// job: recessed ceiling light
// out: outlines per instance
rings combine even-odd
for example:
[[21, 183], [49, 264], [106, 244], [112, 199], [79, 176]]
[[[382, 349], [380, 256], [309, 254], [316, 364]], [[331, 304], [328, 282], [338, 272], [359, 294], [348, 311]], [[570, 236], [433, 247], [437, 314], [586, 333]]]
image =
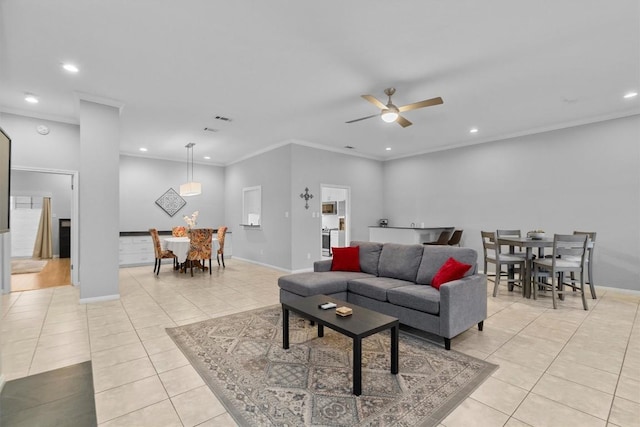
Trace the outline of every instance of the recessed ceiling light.
[[391, 147], [386, 147], [385, 151], [386, 150], [387, 151], [391, 151]]
[[148, 150], [147, 148], [143, 147], [142, 147], [138, 149], [140, 150], [139, 151], [143, 152], [147, 152]]
[[209, 156], [204, 156], [203, 158], [206, 160], [210, 160], [212, 158]]
[[471, 128], [469, 132], [472, 133], [477, 133], [478, 131], [478, 129], [476, 128]]
[[635, 97], [639, 94], [636, 92], [630, 92], [624, 95], [625, 100], [626, 99]]
[[25, 102], [26, 101], [30, 103], [35, 104], [39, 102], [38, 98], [32, 94], [26, 94], [25, 98]]
[[73, 64], [69, 63], [64, 63], [62, 66], [65, 70], [72, 73], [76, 73], [80, 71], [79, 70], [77, 66]]

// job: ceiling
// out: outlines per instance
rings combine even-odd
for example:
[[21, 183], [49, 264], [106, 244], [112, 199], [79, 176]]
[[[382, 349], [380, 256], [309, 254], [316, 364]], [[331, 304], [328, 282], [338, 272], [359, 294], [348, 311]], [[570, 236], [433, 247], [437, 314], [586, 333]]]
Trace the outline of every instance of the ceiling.
[[[225, 165], [285, 142], [294, 141], [384, 160], [640, 113], [640, 97], [624, 99], [623, 94], [640, 90], [640, 1], [562, 0], [542, 3], [507, 0], [409, 0], [401, 2], [366, 0], [308, 2], [291, 0], [250, 1], [174, 0], [0, 0], [0, 110], [33, 117], [78, 123], [78, 92], [123, 103], [121, 153], [168, 159], [184, 159], [186, 143], [194, 141], [196, 162]], [[367, 93], [386, 101], [383, 89], [395, 86], [394, 104], [401, 105], [440, 96], [445, 104], [403, 113], [414, 125], [406, 128], [376, 118], [345, 125], [345, 121], [377, 113], [377, 109], [359, 96]], [[81, 71], [72, 75], [61, 68], [61, 62], [75, 63]], [[34, 105], [24, 102], [25, 92], [36, 94], [40, 102]], [[229, 117], [231, 121], [215, 120], [216, 116]]]

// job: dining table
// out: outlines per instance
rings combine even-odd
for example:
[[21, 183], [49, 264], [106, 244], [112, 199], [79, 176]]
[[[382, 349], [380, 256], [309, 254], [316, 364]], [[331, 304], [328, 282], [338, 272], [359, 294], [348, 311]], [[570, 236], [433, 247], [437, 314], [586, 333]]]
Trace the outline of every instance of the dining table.
[[[534, 238], [522, 236], [505, 236], [498, 239], [499, 244], [511, 247], [510, 248], [510, 253], [514, 252], [515, 247], [524, 248], [527, 262], [525, 264], [525, 274], [523, 286], [523, 296], [527, 298], [531, 298], [532, 290], [533, 260], [534, 258], [533, 249], [538, 248], [538, 258], [544, 258], [544, 248], [553, 248], [554, 241], [554, 237], [546, 237]], [[590, 239], [587, 243], [587, 248], [593, 248], [593, 243]]]
[[178, 264], [183, 264], [186, 260], [188, 253], [190, 245], [190, 237], [168, 237], [163, 240], [165, 245], [164, 249], [172, 251], [177, 258]]
[[[190, 247], [190, 238], [185, 236], [186, 237], [168, 237], [163, 240], [164, 244], [164, 249], [172, 251], [176, 255], [177, 261], [180, 266], [180, 271], [186, 271], [184, 264], [186, 261]], [[214, 236], [212, 240], [212, 252], [216, 246], [217, 236]], [[198, 260], [196, 264], [199, 268], [206, 269]]]
[[544, 248], [552, 248], [554, 240], [553, 237], [532, 238], [523, 236], [505, 236], [498, 239], [499, 245], [509, 246], [511, 253], [514, 253], [515, 247], [524, 248], [526, 256], [525, 271], [523, 283], [523, 296], [527, 298], [531, 298], [532, 290], [533, 259], [534, 259], [533, 249], [538, 248], [538, 258], [544, 258]]

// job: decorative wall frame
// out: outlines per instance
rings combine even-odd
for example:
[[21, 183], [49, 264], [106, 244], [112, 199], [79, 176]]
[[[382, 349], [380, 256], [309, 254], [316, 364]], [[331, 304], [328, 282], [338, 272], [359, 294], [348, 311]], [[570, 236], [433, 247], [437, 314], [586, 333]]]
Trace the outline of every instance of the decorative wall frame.
[[170, 188], [159, 198], [154, 202], [171, 217], [172, 217], [178, 212], [186, 205], [186, 201], [172, 188]]

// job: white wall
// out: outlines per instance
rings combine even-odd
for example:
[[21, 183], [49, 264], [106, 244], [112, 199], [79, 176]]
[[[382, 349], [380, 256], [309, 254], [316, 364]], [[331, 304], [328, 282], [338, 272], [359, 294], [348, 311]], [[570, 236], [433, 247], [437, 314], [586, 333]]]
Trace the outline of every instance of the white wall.
[[[227, 225], [233, 229], [233, 256], [288, 270], [291, 268], [291, 203], [289, 198], [291, 187], [291, 147], [287, 145], [228, 166], [225, 171], [225, 214]], [[262, 186], [261, 228], [241, 227], [242, 219], [242, 188], [257, 186]]]
[[[243, 228], [238, 226], [234, 229], [234, 256], [289, 270], [311, 269], [313, 262], [320, 259], [321, 237], [321, 184], [327, 184], [350, 187], [352, 204], [351, 217], [351, 240], [368, 240], [368, 225], [375, 225], [382, 212], [382, 196], [380, 190], [382, 183], [382, 167], [381, 162], [344, 154], [326, 151], [292, 143], [226, 167], [226, 214], [228, 223], [239, 224], [242, 213], [242, 187], [262, 185], [262, 225], [260, 229]], [[309, 201], [310, 209], [305, 209], [305, 200], [299, 197], [307, 186], [314, 198]]]
[[[294, 143], [291, 147], [292, 153], [292, 187], [290, 196], [292, 213], [292, 253], [291, 270], [297, 270], [311, 268], [314, 260], [320, 260], [322, 218], [321, 217], [321, 184], [350, 187], [351, 212], [349, 217], [351, 240], [369, 240], [368, 226], [377, 224], [383, 213], [382, 183], [383, 179], [381, 162], [351, 155], [321, 150]], [[310, 209], [304, 209], [304, 200], [299, 197], [306, 186], [315, 197], [309, 201]]]
[[195, 210], [199, 211], [197, 226], [204, 228], [217, 228], [225, 223], [224, 205], [225, 181], [223, 167], [195, 164], [194, 171], [195, 180], [202, 183], [202, 195], [184, 197], [186, 205], [172, 217], [171, 217], [154, 202], [172, 187], [179, 194], [179, 186], [186, 181], [185, 162], [161, 160], [127, 156], [120, 156], [120, 231], [145, 231], [149, 229], [168, 230], [175, 226], [187, 226], [183, 218], [186, 215], [190, 216]]
[[79, 216], [78, 220], [79, 240], [79, 260], [80, 298], [81, 302], [91, 302], [119, 298], [119, 185], [119, 161], [120, 117], [119, 108], [81, 99], [79, 105], [80, 127], [80, 149]]
[[594, 268], [597, 285], [640, 290], [640, 115], [614, 120], [392, 161], [385, 163], [383, 192], [385, 202], [384, 217], [388, 217], [392, 226], [424, 222], [428, 226], [449, 225], [464, 229], [463, 245], [472, 247], [482, 253], [480, 230], [495, 230], [499, 228], [516, 228], [525, 232], [532, 229], [543, 229], [549, 233], [571, 233], [575, 230], [598, 232]]
[[[27, 117], [5, 113], [0, 113], [0, 125], [12, 139], [12, 167], [25, 166], [33, 168], [39, 168], [65, 170], [79, 170], [80, 158], [80, 133], [78, 125], [64, 123]], [[38, 124], [43, 124], [50, 128], [49, 135], [40, 135], [35, 131]]]

